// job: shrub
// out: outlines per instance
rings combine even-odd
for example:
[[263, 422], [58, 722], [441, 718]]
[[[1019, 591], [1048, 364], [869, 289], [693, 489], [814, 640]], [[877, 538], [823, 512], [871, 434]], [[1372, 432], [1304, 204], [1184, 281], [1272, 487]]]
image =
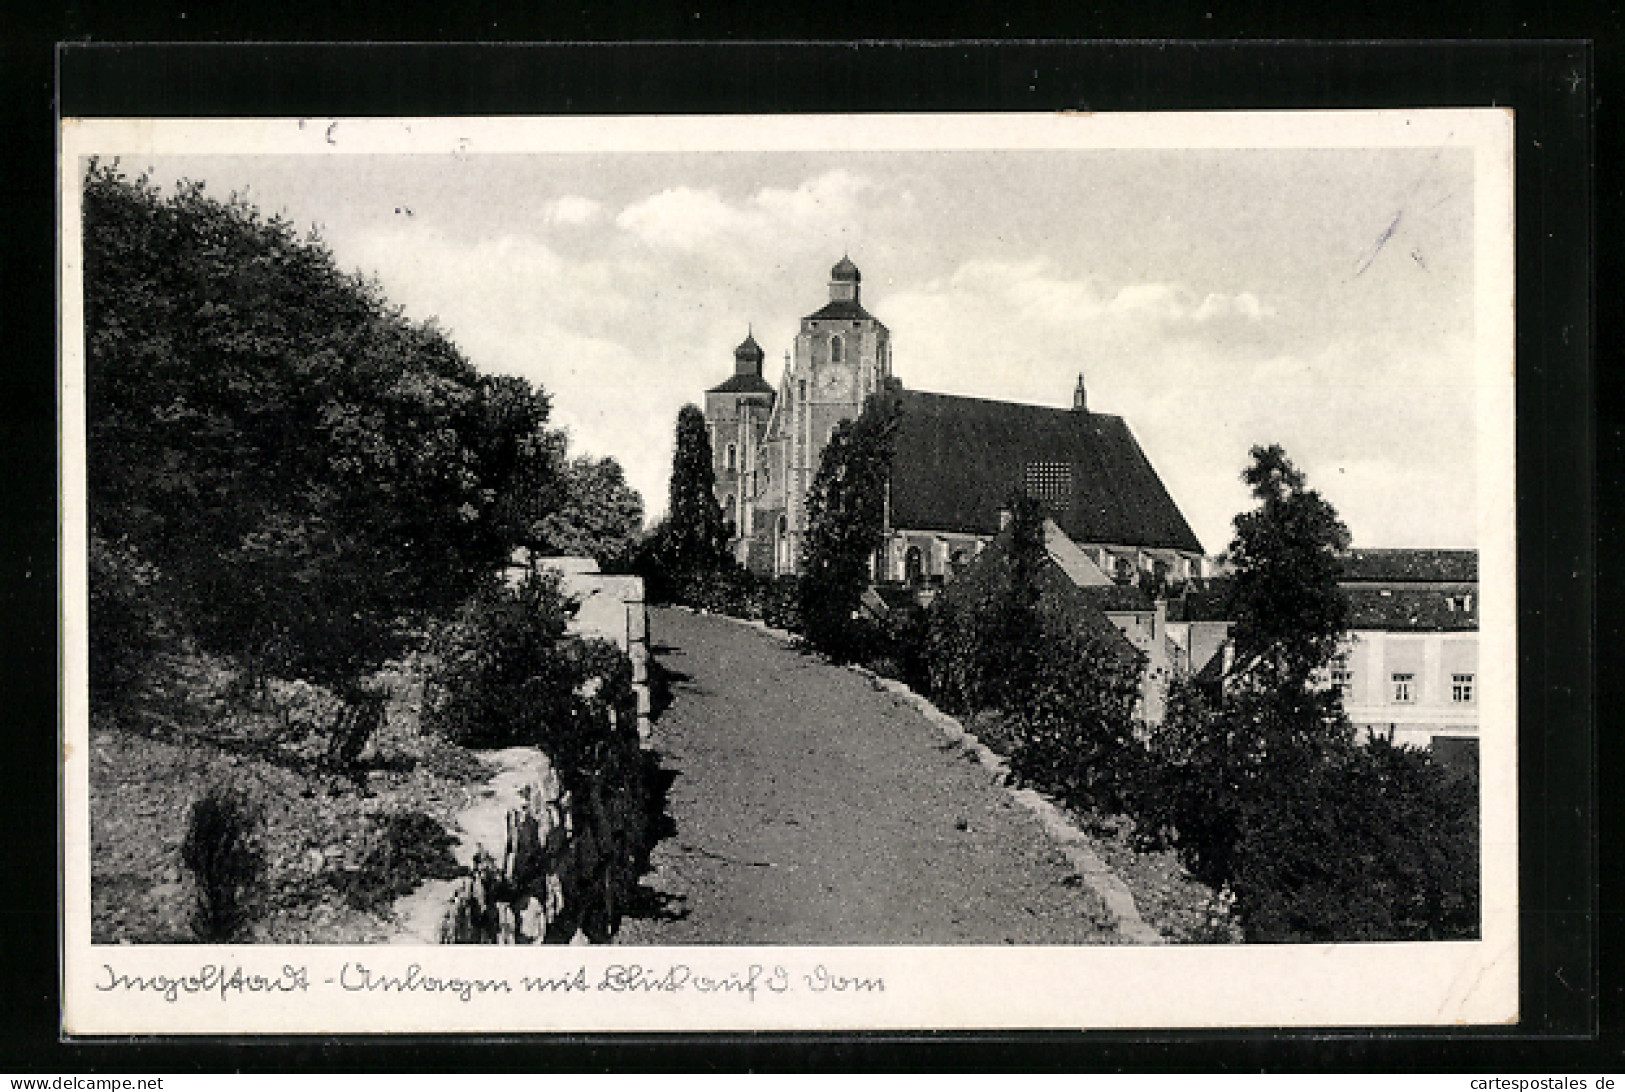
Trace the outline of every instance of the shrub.
[[759, 591], [761, 619], [766, 625], [792, 632], [800, 632], [802, 624], [799, 606], [799, 579], [792, 575], [784, 575], [762, 582]]
[[424, 723], [453, 742], [465, 746], [500, 746], [533, 741], [541, 722], [558, 717], [559, 710], [568, 707], [575, 681], [566, 677], [564, 664], [555, 651], [576, 608], [562, 593], [557, 574], [530, 574], [517, 588], [492, 585], [465, 604], [451, 623], [440, 628], [431, 639], [432, 662], [426, 679]]
[[1037, 648], [1033, 675], [1020, 687], [1024, 700], [1006, 713], [1012, 740], [1010, 755], [1011, 770], [1022, 780], [1046, 789], [1076, 808], [1099, 811], [1119, 811], [1132, 796], [1145, 762], [1141, 743], [1134, 737], [1132, 714], [1139, 695], [1139, 661], [1127, 657], [1105, 637], [1050, 619], [1044, 630], [1044, 642]]
[[116, 707], [131, 695], [148, 671], [153, 654], [159, 646], [158, 609], [154, 589], [159, 577], [156, 568], [146, 563], [128, 546], [111, 544], [92, 533], [88, 554], [89, 658], [89, 680], [91, 699], [98, 707], [105, 703]]
[[344, 874], [336, 882], [353, 906], [370, 911], [386, 910], [397, 899], [409, 894], [426, 879], [452, 879], [466, 872], [452, 854], [457, 840], [431, 817], [420, 812], [392, 812], [373, 817], [367, 848], [357, 870]]
[[728, 562], [715, 568], [694, 570], [674, 577], [669, 582], [668, 600], [700, 610], [742, 618], [759, 618], [761, 614], [759, 580], [748, 570]]
[[1346, 732], [1326, 731], [1317, 711], [1284, 705], [1279, 695], [1231, 694], [1218, 709], [1185, 686], [1172, 690], [1166, 720], [1150, 742], [1151, 762], [1136, 807], [1141, 827], [1171, 835], [1192, 872], [1209, 883], [1230, 885], [1248, 938], [1261, 941], [1406, 940], [1458, 938], [1476, 936], [1478, 913], [1477, 799], [1472, 779], [1454, 777], [1424, 753], [1379, 739], [1359, 745]]
[[1425, 753], [1378, 738], [1365, 745], [1345, 745], [1300, 777], [1271, 777], [1272, 794], [1258, 797], [1246, 811], [1231, 870], [1238, 908], [1251, 940], [1292, 942], [1469, 939], [1479, 935], [1477, 794], [1469, 781], [1448, 776]]
[[532, 745], [546, 752], [567, 782], [621, 762], [620, 752], [637, 747], [636, 704], [629, 659], [614, 644], [565, 636], [565, 623], [574, 609], [560, 591], [556, 574], [530, 575], [518, 588], [495, 587], [466, 604], [455, 623], [436, 636], [433, 647], [438, 664], [431, 670], [426, 691], [425, 724], [457, 744], [484, 747]]
[[264, 861], [258, 838], [261, 817], [244, 793], [227, 785], [215, 784], [190, 806], [181, 852], [182, 862], [192, 873], [195, 881], [195, 901], [191, 922], [198, 939], [208, 942], [224, 942], [235, 938], [248, 921], [246, 894], [263, 873]]

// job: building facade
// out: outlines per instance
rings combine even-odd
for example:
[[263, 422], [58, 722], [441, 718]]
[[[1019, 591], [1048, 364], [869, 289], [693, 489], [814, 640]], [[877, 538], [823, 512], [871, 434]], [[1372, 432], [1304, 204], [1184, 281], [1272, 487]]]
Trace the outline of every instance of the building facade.
[[1352, 550], [1344, 558], [1340, 585], [1351, 606], [1348, 647], [1331, 665], [1329, 682], [1340, 690], [1351, 722], [1364, 733], [1391, 735], [1395, 741], [1429, 749], [1449, 761], [1477, 753], [1479, 730], [1477, 553], [1471, 550]]

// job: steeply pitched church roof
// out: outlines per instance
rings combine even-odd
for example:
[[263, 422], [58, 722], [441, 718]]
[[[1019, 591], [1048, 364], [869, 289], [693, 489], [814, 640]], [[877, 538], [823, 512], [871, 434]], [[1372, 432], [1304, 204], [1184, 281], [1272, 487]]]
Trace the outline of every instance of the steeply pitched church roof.
[[1038, 465], [1052, 483], [1066, 481], [1057, 468], [1067, 467], [1071, 486], [1059, 503], [1046, 504], [1047, 512], [1074, 542], [1131, 545], [1202, 553], [1200, 544], [1123, 420], [1116, 416], [905, 390], [890, 491], [891, 523], [895, 527], [983, 534], [995, 534], [1010, 491], [1024, 487], [1030, 466]]
[[775, 394], [774, 388], [759, 375], [736, 373], [720, 384], [709, 389], [707, 393], [726, 393]]

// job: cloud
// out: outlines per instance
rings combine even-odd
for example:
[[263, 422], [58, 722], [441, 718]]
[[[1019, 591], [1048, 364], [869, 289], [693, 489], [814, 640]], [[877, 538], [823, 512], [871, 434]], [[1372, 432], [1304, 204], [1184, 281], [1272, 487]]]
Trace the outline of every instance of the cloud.
[[880, 188], [870, 180], [840, 168], [817, 176], [792, 189], [765, 187], [739, 202], [729, 202], [716, 190], [677, 186], [628, 205], [615, 218], [616, 225], [648, 246], [689, 251], [717, 247], [770, 245], [780, 251], [812, 245], [828, 246], [828, 240], [863, 213], [863, 199]]
[[386, 293], [417, 320], [434, 317], [480, 371], [521, 376], [547, 389], [553, 400], [553, 422], [571, 432], [573, 452], [615, 457], [642, 496], [651, 518], [664, 508], [675, 417], [681, 404], [702, 401], [704, 390], [723, 379], [732, 365], [731, 349], [743, 336], [744, 319], [728, 285], [714, 277], [679, 277], [680, 255], [651, 255], [626, 248], [593, 247], [582, 255], [535, 235], [513, 234], [471, 239], [457, 238], [426, 227], [394, 225], [347, 240], [345, 263], [378, 272]]

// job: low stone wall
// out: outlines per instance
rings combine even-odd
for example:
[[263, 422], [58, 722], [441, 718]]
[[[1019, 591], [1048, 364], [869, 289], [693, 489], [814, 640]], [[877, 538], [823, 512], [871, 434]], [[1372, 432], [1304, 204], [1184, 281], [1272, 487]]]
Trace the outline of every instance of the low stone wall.
[[478, 802], [457, 818], [460, 844], [454, 854], [471, 872], [459, 880], [430, 882], [395, 907], [407, 928], [401, 942], [475, 944], [600, 943], [609, 940], [634, 893], [647, 832], [647, 814], [641, 777], [621, 778], [616, 786], [605, 776], [594, 778], [576, 795], [565, 788], [544, 754], [533, 748], [514, 747], [487, 755], [501, 770]]

